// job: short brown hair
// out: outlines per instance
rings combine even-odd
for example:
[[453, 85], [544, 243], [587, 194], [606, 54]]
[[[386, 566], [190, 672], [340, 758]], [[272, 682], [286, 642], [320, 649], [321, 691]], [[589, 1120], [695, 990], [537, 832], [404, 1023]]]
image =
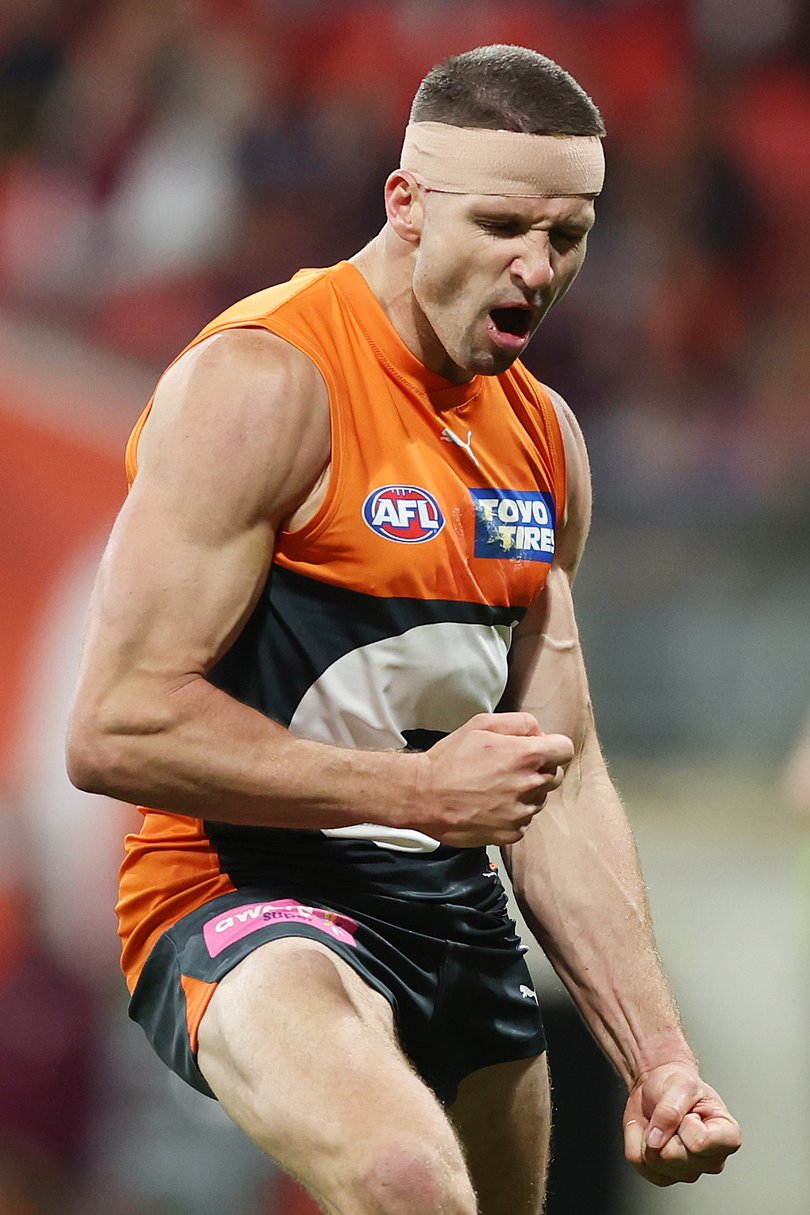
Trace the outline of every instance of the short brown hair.
[[600, 112], [593, 101], [572, 76], [552, 60], [536, 51], [521, 46], [495, 44], [476, 48], [452, 57], [432, 69], [421, 82], [413, 101], [410, 118], [412, 122], [439, 122], [468, 128], [503, 129], [531, 134], [604, 136], [605, 129]]

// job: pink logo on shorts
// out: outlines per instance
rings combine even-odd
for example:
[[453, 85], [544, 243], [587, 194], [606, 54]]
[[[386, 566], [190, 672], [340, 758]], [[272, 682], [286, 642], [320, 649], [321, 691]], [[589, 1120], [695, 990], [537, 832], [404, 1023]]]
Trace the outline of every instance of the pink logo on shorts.
[[323, 931], [337, 941], [354, 946], [357, 922], [347, 916], [326, 909], [309, 907], [291, 899], [245, 904], [207, 922], [203, 929], [204, 938], [210, 957], [215, 957], [232, 944], [253, 932], [270, 924], [292, 922], [310, 925]]

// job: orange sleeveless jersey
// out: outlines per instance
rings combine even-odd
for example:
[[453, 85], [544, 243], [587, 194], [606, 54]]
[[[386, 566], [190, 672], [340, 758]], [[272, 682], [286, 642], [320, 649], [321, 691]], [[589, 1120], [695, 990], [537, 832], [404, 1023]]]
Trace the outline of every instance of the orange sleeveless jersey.
[[[328, 496], [313, 519], [297, 532], [281, 532], [266, 586], [242, 634], [207, 677], [218, 686], [305, 737], [361, 749], [423, 748], [479, 712], [494, 711], [503, 695], [512, 629], [543, 585], [553, 558], [555, 529], [565, 506], [565, 459], [557, 415], [545, 389], [518, 363], [502, 375], [455, 385], [426, 369], [404, 346], [359, 272], [347, 262], [325, 270], [309, 270], [235, 305], [206, 327], [191, 345], [229, 328], [256, 327], [269, 330], [305, 352], [321, 371], [330, 397], [332, 460]], [[343, 856], [381, 847], [418, 860], [439, 846], [419, 832], [389, 830], [370, 824], [324, 832], [238, 827], [145, 809], [143, 830], [127, 839], [118, 909], [124, 968], [131, 990], [156, 939], [169, 925], [217, 895], [261, 883], [262, 858], [324, 868]], [[126, 456], [129, 477], [135, 476], [137, 440], [152, 402], [133, 430]]]

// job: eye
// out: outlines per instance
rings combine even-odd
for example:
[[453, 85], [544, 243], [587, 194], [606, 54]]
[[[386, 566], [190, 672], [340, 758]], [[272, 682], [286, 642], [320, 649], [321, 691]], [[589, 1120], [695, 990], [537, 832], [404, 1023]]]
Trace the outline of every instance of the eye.
[[552, 243], [558, 248], [566, 251], [575, 249], [580, 245], [585, 238], [586, 233], [581, 230], [558, 229], [554, 228], [551, 232]]
[[477, 225], [480, 229], [490, 234], [502, 237], [508, 238], [520, 235], [523, 230], [522, 226], [518, 223], [513, 221], [478, 219]]

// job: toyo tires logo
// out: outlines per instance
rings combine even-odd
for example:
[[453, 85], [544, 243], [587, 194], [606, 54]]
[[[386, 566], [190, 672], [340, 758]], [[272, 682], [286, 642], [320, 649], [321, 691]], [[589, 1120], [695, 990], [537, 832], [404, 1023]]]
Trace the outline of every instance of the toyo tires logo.
[[423, 488], [407, 485], [388, 485], [371, 492], [365, 500], [362, 510], [363, 518], [369, 528], [382, 537], [400, 543], [413, 544], [425, 542], [437, 536], [444, 526], [445, 521], [436, 499]]
[[554, 558], [556, 514], [553, 496], [546, 492], [491, 488], [470, 490], [476, 513], [476, 534], [475, 557], [516, 560], [527, 560], [551, 564]]

